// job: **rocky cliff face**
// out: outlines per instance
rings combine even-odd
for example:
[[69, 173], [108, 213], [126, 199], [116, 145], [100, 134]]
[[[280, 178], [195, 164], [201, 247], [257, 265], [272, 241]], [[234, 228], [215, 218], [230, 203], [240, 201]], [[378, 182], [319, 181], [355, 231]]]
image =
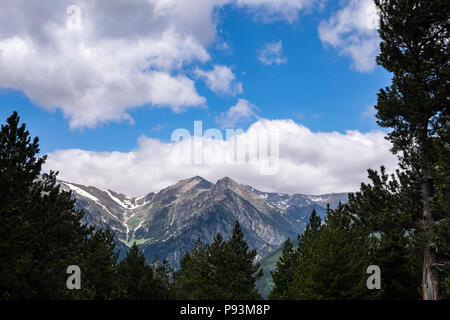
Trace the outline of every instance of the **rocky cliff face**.
[[326, 204], [330, 203], [333, 208], [340, 201], [346, 202], [346, 194], [333, 194], [318, 196], [312, 196], [297, 194], [292, 195], [276, 193], [267, 193], [239, 184], [227, 177], [219, 180], [214, 184], [198, 176], [183, 180], [156, 193], [150, 193], [145, 196], [136, 198], [123, 195], [110, 190], [102, 190], [60, 180], [61, 188], [72, 191], [77, 207], [85, 211], [85, 221], [100, 228], [109, 228], [115, 233], [119, 248], [123, 253], [134, 241], [143, 251], [150, 263], [155, 256], [168, 259], [175, 267], [186, 250], [191, 249], [197, 239], [210, 243], [218, 232], [226, 238], [230, 235], [236, 219], [240, 223], [250, 247], [258, 249], [259, 257], [267, 255], [282, 244], [287, 237], [294, 237], [303, 231], [313, 208], [323, 217], [326, 213]]

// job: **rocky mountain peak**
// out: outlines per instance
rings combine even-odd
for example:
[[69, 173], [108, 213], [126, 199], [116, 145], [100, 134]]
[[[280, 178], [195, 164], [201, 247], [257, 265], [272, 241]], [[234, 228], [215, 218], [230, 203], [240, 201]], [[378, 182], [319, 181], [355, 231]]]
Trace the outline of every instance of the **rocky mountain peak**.
[[203, 178], [199, 176], [196, 176], [189, 179], [186, 180], [188, 180], [192, 183], [193, 181], [195, 184], [196, 188], [201, 189], [210, 189], [213, 185], [214, 184], [210, 182]]
[[262, 256], [281, 245], [287, 237], [294, 237], [303, 230], [313, 209], [323, 217], [326, 213], [326, 203], [345, 199], [342, 194], [334, 194], [315, 196], [296, 194], [292, 195], [276, 193], [266, 193], [249, 186], [242, 185], [228, 177], [221, 178], [214, 184], [199, 176], [195, 176], [181, 181], [158, 192], [135, 198], [127, 196], [111, 190], [102, 190], [73, 183], [60, 181], [61, 185], [65, 190], [71, 190], [76, 200], [77, 208], [85, 211], [84, 222], [102, 229], [108, 228], [114, 231], [118, 246], [126, 252], [131, 243], [137, 242], [150, 262], [157, 255], [177, 264], [183, 253], [198, 239], [209, 243], [219, 231], [224, 237], [229, 236], [237, 219], [245, 232], [250, 247], [260, 250]]
[[181, 180], [177, 182], [177, 183], [162, 190], [158, 194], [158, 198], [165, 195], [169, 195], [173, 196], [178, 197], [189, 191], [193, 189], [207, 189], [211, 188], [213, 184], [199, 176], [195, 177]]
[[240, 188], [241, 185], [236, 182], [230, 178], [229, 177], [225, 177], [216, 181], [216, 187], [221, 188]]

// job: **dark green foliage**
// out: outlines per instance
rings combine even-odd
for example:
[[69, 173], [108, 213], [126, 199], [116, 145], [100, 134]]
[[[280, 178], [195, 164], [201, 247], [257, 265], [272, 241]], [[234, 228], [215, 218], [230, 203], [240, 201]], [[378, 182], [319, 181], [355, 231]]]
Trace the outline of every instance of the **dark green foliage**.
[[213, 298], [209, 296], [211, 283], [210, 280], [211, 267], [208, 258], [208, 249], [206, 245], [203, 245], [198, 239], [193, 249], [187, 252], [180, 261], [180, 269], [175, 273], [174, 278], [176, 290], [176, 295], [178, 299], [208, 299], [208, 297]]
[[[450, 267], [449, 189], [450, 175], [449, 105], [450, 73], [449, 26], [450, 0], [375, 0], [380, 15], [380, 53], [376, 61], [393, 75], [391, 86], [380, 90], [376, 107], [379, 126], [390, 128], [387, 138], [393, 144], [392, 151], [399, 156], [401, 169], [395, 176], [388, 177], [381, 167], [381, 174], [369, 169], [369, 177], [373, 184], [362, 184], [359, 192], [349, 195], [349, 204], [330, 211], [324, 225], [317, 228], [317, 222], [312, 221], [303, 235], [299, 237], [299, 246], [293, 255], [297, 255], [293, 274], [294, 279], [283, 298], [316, 299], [379, 298], [384, 299], [420, 299], [420, 283], [422, 267], [425, 275], [422, 284], [424, 299], [439, 299], [439, 278], [442, 278], [442, 297], [448, 298]], [[369, 292], [364, 289], [364, 270], [370, 264], [380, 265], [383, 286], [380, 291]], [[274, 279], [290, 279], [290, 275], [280, 275], [286, 263], [280, 260], [279, 269], [274, 274]], [[275, 297], [281, 295], [275, 291]]]
[[288, 289], [293, 279], [293, 268], [295, 265], [295, 253], [293, 245], [289, 237], [284, 244], [281, 256], [277, 262], [276, 266], [276, 270], [271, 272], [272, 277], [274, 284], [273, 289], [270, 294], [269, 299], [274, 300], [282, 300], [289, 299], [288, 293]]
[[441, 139], [435, 140], [435, 145], [438, 152], [438, 159], [434, 167], [435, 185], [435, 192], [431, 206], [437, 222], [432, 229], [432, 239], [438, 249], [437, 255], [438, 265], [442, 282], [442, 299], [450, 300], [450, 214], [450, 134], [448, 128], [439, 130], [439, 135]]
[[155, 295], [154, 294], [155, 299], [160, 300], [167, 300], [176, 298], [175, 293], [175, 289], [173, 283], [173, 277], [174, 269], [170, 266], [169, 262], [165, 259], [160, 263], [157, 257], [156, 257], [152, 264], [154, 272], [154, 283], [153, 283]]
[[[423, 254], [423, 234], [419, 225], [415, 220], [421, 212], [419, 183], [414, 179], [415, 175], [405, 172], [387, 176], [382, 166], [381, 173], [369, 169], [370, 184], [362, 184], [359, 192], [349, 194], [348, 204], [338, 206], [335, 210], [328, 209], [328, 214], [323, 226], [319, 217], [313, 212], [304, 233], [298, 237], [298, 246], [294, 251], [289, 240], [286, 244], [273, 276], [275, 287], [270, 297], [276, 299], [420, 299], [419, 292]], [[382, 290], [368, 290], [366, 286], [366, 270], [369, 265], [378, 265], [381, 270]]]
[[[254, 283], [262, 275], [258, 265], [252, 265], [257, 253], [254, 249], [250, 251], [237, 222], [229, 241], [224, 241], [219, 234], [212, 244], [204, 246], [199, 241], [194, 249], [186, 254], [181, 262], [182, 270], [177, 273], [176, 282], [179, 286], [175, 289], [172, 279], [173, 271], [166, 260], [160, 263], [157, 259], [150, 265], [146, 264], [145, 257], [134, 244], [125, 257], [118, 265], [113, 234], [108, 231], [96, 230], [81, 223], [83, 212], [74, 209], [75, 200], [71, 198], [71, 194], [60, 190], [54, 173], [39, 175], [45, 158], [35, 158], [39, 152], [37, 137], [32, 143], [24, 125], [19, 126], [19, 117], [14, 113], [8, 120], [8, 124], [1, 127], [0, 174], [0, 229], [0, 294], [3, 299], [128, 299], [134, 300], [175, 298], [175, 291], [179, 297], [191, 299], [249, 299], [260, 298]], [[81, 270], [81, 290], [67, 290], [66, 285], [67, 275], [66, 270], [69, 265], [78, 265]]]
[[376, 107], [378, 111], [377, 116], [380, 126], [394, 129], [388, 135], [389, 140], [394, 144], [394, 152], [403, 152], [405, 164], [421, 167], [427, 162], [432, 163], [436, 162], [436, 152], [432, 142], [437, 132], [448, 125], [448, 103], [450, 72], [449, 27], [448, 18], [450, 10], [450, 2], [446, 0], [375, 0], [376, 4], [380, 12], [380, 26], [379, 33], [382, 40], [380, 46], [381, 51], [376, 61], [387, 70], [393, 74], [392, 85], [380, 91]]
[[[264, 271], [263, 276], [258, 280], [256, 284], [259, 291], [263, 299], [268, 299], [274, 287], [274, 283], [273, 280], [272, 275], [276, 270], [277, 262], [281, 256], [283, 247], [284, 247], [284, 242], [281, 246], [262, 257], [262, 258], [259, 262], [261, 267]], [[297, 241], [293, 241], [293, 245], [295, 246]]]
[[261, 297], [256, 288], [255, 283], [262, 275], [262, 271], [258, 264], [253, 264], [257, 254], [255, 250], [250, 250], [244, 238], [244, 235], [237, 221], [231, 237], [228, 241], [224, 241], [219, 233], [211, 244], [205, 245], [198, 241], [195, 246], [191, 251], [187, 252], [180, 262], [181, 268], [175, 275], [175, 284], [177, 288], [177, 299], [260, 299]]
[[223, 277], [223, 283], [225, 288], [224, 293], [228, 295], [227, 299], [257, 299], [261, 298], [255, 286], [255, 281], [262, 277], [263, 272], [262, 271], [259, 264], [254, 264], [257, 254], [256, 250], [249, 250], [248, 244], [244, 239], [244, 235], [237, 220], [231, 237], [225, 244], [224, 249], [225, 258], [224, 265], [227, 268], [224, 268], [224, 275], [217, 275]]
[[[123, 261], [118, 265], [114, 237], [110, 231], [99, 230], [81, 223], [83, 212], [74, 209], [75, 200], [71, 198], [71, 193], [60, 190], [55, 173], [39, 175], [46, 157], [36, 158], [39, 151], [37, 137], [32, 142], [23, 124], [19, 126], [19, 116], [14, 112], [5, 125], [2, 124], [0, 138], [0, 291], [1, 299], [168, 299], [173, 297], [171, 278], [172, 271], [166, 260], [160, 264], [156, 259], [152, 265], [147, 265], [144, 257], [134, 244]], [[66, 270], [69, 265], [78, 265], [81, 271], [81, 290], [69, 290], [66, 286], [67, 277]]]
[[[288, 271], [284, 254], [273, 277], [276, 285], [273, 297], [308, 299], [345, 299], [352, 298], [417, 299], [421, 297], [420, 288], [424, 299], [449, 298], [450, 286], [450, 158], [449, 117], [450, 67], [449, 29], [450, 0], [374, 0], [380, 15], [379, 31], [381, 42], [377, 63], [392, 73], [392, 85], [380, 90], [376, 107], [378, 123], [381, 127], [390, 128], [387, 138], [392, 144], [392, 151], [399, 156], [401, 171], [390, 177], [386, 175], [383, 167], [380, 174], [373, 170], [368, 170], [372, 184], [362, 184], [359, 192], [350, 195], [348, 204], [329, 211], [325, 224], [317, 228], [317, 222], [312, 221], [303, 235], [299, 237], [299, 245], [294, 254], [287, 250], [286, 256], [298, 255], [295, 259], [294, 281], [285, 290], [286, 279], [291, 279], [291, 275], [281, 274]], [[364, 270], [370, 263], [381, 267], [382, 290], [369, 292], [364, 289]], [[284, 292], [280, 296], [279, 287]]]
[[117, 285], [118, 289], [113, 294], [113, 299], [134, 300], [152, 300], [169, 299], [171, 296], [170, 271], [165, 260], [161, 265], [156, 259], [152, 265], [146, 265], [145, 256], [139, 250], [135, 244], [132, 245], [124, 260], [121, 261], [117, 267]]
[[323, 299], [327, 300], [340, 299], [352, 299], [364, 297], [365, 291], [365, 271], [367, 267], [367, 254], [365, 240], [360, 231], [352, 222], [352, 218], [345, 207], [341, 205], [335, 210], [328, 209], [328, 214], [325, 224], [321, 225], [317, 217], [312, 215], [305, 233], [299, 237], [299, 245], [297, 249], [296, 267], [294, 273], [294, 279], [288, 290], [290, 297], [296, 299]]
[[408, 172], [397, 171], [396, 175], [387, 176], [385, 170], [383, 166], [380, 173], [369, 169], [369, 177], [373, 184], [362, 184], [359, 192], [349, 195], [348, 209], [353, 213], [357, 224], [371, 239], [369, 249], [371, 263], [377, 265], [381, 268], [382, 288], [376, 297], [383, 299], [416, 299], [421, 298], [418, 294], [420, 285], [422, 261], [423, 257], [423, 237], [421, 226], [415, 221], [421, 214], [420, 185], [415, 179], [415, 175]]
[[[80, 222], [84, 212], [74, 210], [74, 201], [69, 193], [60, 190], [54, 173], [39, 175], [46, 157], [36, 158], [39, 151], [37, 137], [32, 141], [24, 124], [19, 125], [19, 116], [15, 112], [1, 128], [0, 139], [0, 295], [1, 299], [70, 299], [107, 298], [111, 289], [108, 279], [114, 269], [115, 259], [113, 238], [109, 232], [95, 231], [93, 227], [88, 227]], [[82, 290], [67, 290], [66, 285], [67, 275], [66, 270], [69, 265], [78, 265], [81, 269]]]
[[[309, 217], [309, 221], [303, 234], [298, 236], [298, 246], [295, 250], [289, 238], [286, 242], [285, 242], [281, 256], [277, 264], [277, 268], [272, 274], [274, 283], [274, 287], [269, 297], [270, 299], [279, 300], [287, 300], [298, 299], [300, 294], [296, 287], [300, 283], [294, 284], [294, 278], [299, 277], [301, 272], [303, 276], [307, 276], [312, 275], [303, 268], [315, 268], [311, 265], [307, 251], [310, 249], [308, 247], [317, 239], [317, 235], [321, 224], [321, 219], [314, 209]], [[301, 284], [301, 285], [304, 289], [305, 285]]]
[[78, 264], [82, 261], [82, 248], [92, 230], [79, 223], [83, 213], [73, 209], [74, 201], [70, 199], [70, 193], [60, 191], [56, 181], [56, 174], [52, 172], [39, 176], [45, 157], [35, 158], [39, 151], [37, 137], [32, 142], [24, 124], [19, 126], [19, 118], [16, 112], [7, 120], [7, 125], [2, 125], [0, 137], [0, 233], [1, 253], [0, 264], [1, 298], [6, 299], [36, 298], [49, 299], [69, 298], [72, 294], [65, 288], [66, 274], [66, 269], [69, 265]]
[[448, 248], [438, 244], [441, 239], [449, 237], [450, 228], [435, 227], [450, 216], [448, 205], [448, 186], [450, 174], [448, 167], [450, 149], [448, 136], [449, 122], [450, 64], [450, 50], [449, 46], [450, 26], [448, 18], [450, 14], [450, 0], [375, 0], [376, 5], [380, 13], [380, 24], [379, 33], [382, 40], [380, 46], [381, 51], [376, 61], [392, 74], [392, 85], [380, 90], [376, 107], [377, 111], [378, 125], [391, 129], [387, 137], [393, 144], [392, 151], [399, 156], [401, 168], [410, 171], [416, 176], [414, 180], [419, 182], [421, 187], [421, 202], [422, 215], [416, 219], [421, 222], [424, 232], [424, 252], [422, 289], [424, 299], [439, 299], [440, 279], [447, 276], [439, 273], [450, 258]]
[[83, 262], [80, 266], [81, 270], [83, 270], [82, 277], [83, 282], [82, 289], [86, 298], [100, 300], [110, 299], [112, 291], [116, 289], [115, 273], [118, 254], [114, 252], [115, 244], [114, 235], [108, 230], [104, 231], [96, 230], [89, 238], [83, 251]]
[[125, 259], [120, 262], [117, 268], [117, 281], [120, 289], [120, 293], [117, 298], [128, 299], [142, 299], [149, 293], [143, 291], [142, 289], [143, 282], [151, 282], [152, 278], [149, 276], [147, 266], [145, 262], [145, 257], [139, 250], [135, 244], [133, 244], [126, 256]]

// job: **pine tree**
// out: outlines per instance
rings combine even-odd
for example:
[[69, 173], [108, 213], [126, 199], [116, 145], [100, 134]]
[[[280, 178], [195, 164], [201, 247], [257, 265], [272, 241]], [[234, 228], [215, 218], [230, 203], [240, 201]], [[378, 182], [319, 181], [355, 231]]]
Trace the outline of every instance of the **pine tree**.
[[[317, 214], [316, 210], [314, 208], [309, 218], [308, 224], [306, 226], [304, 233], [298, 236], [299, 246], [304, 246], [313, 241], [318, 233], [319, 228], [320, 229], [322, 222], [321, 218]], [[328, 213], [330, 211], [329, 206], [327, 209]]]
[[156, 257], [152, 264], [152, 267], [154, 271], [154, 283], [152, 296], [159, 300], [169, 300], [175, 298], [175, 294], [173, 282], [173, 277], [174, 269], [170, 266], [169, 262], [165, 259], [160, 263], [157, 257]]
[[281, 300], [290, 299], [288, 289], [293, 279], [294, 268], [295, 264], [295, 257], [296, 257], [293, 245], [289, 237], [284, 243], [282, 252], [281, 256], [277, 262], [276, 266], [276, 270], [271, 272], [272, 277], [274, 284], [274, 286], [270, 294], [269, 299], [274, 300]]
[[117, 276], [119, 289], [115, 294], [114, 298], [125, 300], [141, 300], [152, 299], [151, 293], [151, 289], [153, 285], [154, 277], [152, 268], [146, 264], [145, 257], [142, 252], [140, 252], [135, 242], [134, 243], [123, 260], [117, 265]]
[[432, 203], [432, 209], [437, 221], [432, 230], [431, 238], [437, 249], [436, 258], [438, 261], [436, 267], [440, 272], [440, 278], [442, 281], [442, 294], [441, 299], [450, 300], [450, 212], [450, 138], [450, 133], [447, 125], [446, 129], [444, 126], [438, 131], [438, 136], [442, 138], [434, 141], [436, 150], [438, 150], [438, 159], [434, 167], [435, 187], [435, 192]]
[[21, 288], [28, 287], [23, 280], [19, 279], [24, 267], [21, 263], [29, 262], [32, 254], [29, 245], [27, 236], [30, 222], [25, 219], [25, 195], [30, 195], [26, 191], [31, 189], [34, 180], [40, 173], [42, 165], [45, 161], [45, 157], [35, 158], [39, 153], [38, 138], [31, 139], [24, 124], [19, 126], [20, 119], [16, 111], [6, 120], [7, 124], [1, 126], [0, 141], [0, 289], [1, 298], [5, 299], [22, 297], [25, 293]]
[[187, 251], [180, 261], [180, 269], [174, 273], [174, 282], [177, 299], [199, 300], [210, 299], [214, 299], [210, 295], [212, 282], [211, 277], [212, 270], [208, 256], [208, 246], [201, 243], [202, 242], [198, 239], [195, 244], [193, 249]]
[[320, 226], [320, 219], [316, 216], [311, 215], [309, 224], [304, 234], [299, 237], [299, 243], [292, 282], [288, 289], [290, 298], [295, 299], [331, 300], [336, 299], [340, 300], [362, 298], [367, 290], [365, 286], [365, 272], [367, 265], [367, 250], [364, 237], [355, 226], [351, 216], [342, 204], [336, 209], [332, 211], [329, 207], [327, 218], [324, 224]]
[[[32, 140], [24, 124], [19, 125], [20, 119], [15, 111], [1, 128], [0, 137], [0, 299], [74, 299], [105, 298], [108, 294], [108, 286], [104, 275], [96, 274], [96, 272], [111, 271], [115, 262], [114, 259], [112, 238], [102, 231], [95, 232], [93, 227], [89, 227], [81, 223], [83, 212], [74, 209], [75, 201], [69, 192], [61, 191], [54, 172], [40, 175], [42, 166], [47, 157], [36, 158], [39, 153], [38, 138]], [[66, 270], [69, 265], [78, 265], [81, 269], [81, 290], [69, 290], [66, 286], [67, 275]], [[89, 255], [89, 249], [99, 253], [95, 258]], [[95, 268], [95, 272], [90, 269]]]
[[83, 271], [83, 284], [82, 289], [84, 292], [83, 296], [90, 299], [101, 300], [111, 299], [113, 291], [117, 289], [117, 283], [115, 280], [116, 267], [118, 255], [114, 250], [116, 246], [113, 234], [108, 230], [96, 230], [89, 238], [86, 243], [82, 253], [83, 261], [80, 267]]
[[449, 212], [437, 212], [433, 205], [437, 193], [448, 184], [449, 172], [436, 170], [442, 152], [448, 155], [449, 151], [448, 137], [449, 119], [450, 58], [448, 17], [450, 13], [450, 2], [439, 0], [376, 0], [375, 2], [380, 14], [379, 34], [381, 38], [380, 51], [377, 62], [393, 75], [391, 86], [380, 90], [376, 107], [377, 111], [378, 124], [383, 127], [392, 128], [387, 137], [393, 144], [392, 151], [399, 155], [401, 168], [414, 172], [421, 186], [422, 214], [418, 219], [422, 224], [425, 234], [424, 256], [422, 278], [422, 293], [425, 300], [440, 298], [440, 269], [446, 263], [440, 260], [438, 252], [443, 248], [438, 248], [436, 242], [436, 225], [443, 219], [448, 219]]
[[[423, 244], [423, 234], [416, 221], [416, 217], [420, 214], [420, 183], [412, 172], [404, 171], [388, 176], [382, 166], [381, 173], [368, 169], [371, 184], [361, 184], [360, 191], [348, 195], [348, 204], [340, 205], [334, 210], [329, 209], [324, 225], [313, 211], [304, 233], [298, 237], [299, 245], [293, 254], [289, 244], [282, 258], [294, 256], [293, 267], [287, 268], [283, 259], [278, 262], [279, 270], [274, 275], [275, 284], [280, 279], [288, 284], [284, 298], [293, 299], [417, 299], [421, 273], [421, 263]], [[365, 284], [367, 277], [365, 273], [367, 267], [374, 264], [381, 268], [382, 290], [368, 291]], [[447, 238], [439, 238], [444, 249], [448, 246]], [[276, 296], [276, 287], [271, 296]]]
[[211, 244], [208, 247], [208, 255], [207, 260], [210, 268], [209, 275], [209, 289], [208, 291], [209, 299], [215, 300], [222, 299], [227, 295], [227, 289], [226, 280], [223, 275], [227, 273], [229, 267], [225, 259], [225, 255], [226, 243], [220, 233], [218, 233]]
[[176, 295], [178, 299], [206, 299], [210, 300], [219, 299], [225, 300], [244, 299], [260, 299], [261, 297], [257, 290], [255, 283], [262, 275], [262, 271], [258, 264], [253, 264], [257, 254], [255, 249], [250, 251], [238, 222], [236, 221], [231, 238], [225, 242], [219, 233], [211, 244], [202, 244], [199, 239], [192, 250], [188, 251], [180, 261], [181, 268], [174, 274], [174, 281], [176, 289]]
[[348, 208], [353, 214], [355, 222], [370, 239], [369, 251], [370, 255], [370, 263], [379, 266], [381, 270], [382, 286], [376, 298], [385, 299], [417, 299], [421, 272], [422, 246], [420, 241], [424, 239], [420, 227], [415, 220], [420, 214], [420, 183], [415, 179], [415, 175], [410, 172], [403, 172], [397, 171], [396, 175], [388, 176], [385, 172], [385, 168], [381, 166], [381, 171], [368, 170], [371, 184], [362, 184], [359, 192], [349, 194]]
[[147, 264], [144, 254], [140, 252], [135, 242], [123, 260], [118, 264], [116, 272], [117, 284], [115, 289], [112, 294], [112, 299], [129, 300], [166, 300], [174, 297], [172, 282], [172, 269], [166, 259], [160, 263], [157, 256], [151, 265]]
[[244, 234], [237, 220], [236, 222], [231, 237], [225, 244], [225, 263], [227, 266], [226, 272], [222, 276], [224, 280], [225, 290], [228, 296], [223, 297], [229, 299], [239, 299], [243, 300], [260, 299], [261, 297], [255, 285], [256, 281], [263, 276], [263, 272], [259, 264], [253, 264], [257, 254], [256, 250], [249, 250], [248, 244], [244, 239]]
[[24, 124], [19, 126], [20, 119], [15, 111], [12, 116], [7, 119], [7, 124], [2, 126], [0, 136], [0, 197], [1, 259], [0, 264], [1, 294], [3, 299], [27, 299], [31, 298], [50, 299], [69, 298], [78, 294], [65, 288], [66, 270], [69, 265], [79, 265], [82, 261], [82, 248], [92, 230], [80, 223], [83, 213], [74, 209], [74, 203], [69, 192], [61, 192], [56, 179], [56, 174], [52, 172], [40, 176], [41, 167], [45, 160], [45, 156], [37, 159], [36, 156], [39, 152], [38, 141], [35, 137], [32, 142]]

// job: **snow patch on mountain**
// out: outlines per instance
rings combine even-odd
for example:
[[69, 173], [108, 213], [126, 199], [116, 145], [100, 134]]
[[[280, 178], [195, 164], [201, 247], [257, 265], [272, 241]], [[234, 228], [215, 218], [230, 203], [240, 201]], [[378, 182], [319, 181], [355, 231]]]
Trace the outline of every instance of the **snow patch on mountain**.
[[[99, 199], [91, 194], [80, 188], [74, 185], [67, 182], [62, 182], [77, 195], [82, 197], [87, 198], [93, 201], [100, 206], [109, 214], [113, 217], [120, 222], [122, 221], [117, 217], [117, 216], [113, 214], [103, 205]], [[103, 216], [102, 219], [105, 223]]]
[[94, 201], [96, 202], [100, 202], [99, 199], [82, 189], [71, 184], [66, 182], [64, 182], [64, 184], [77, 194], [84, 197]]

